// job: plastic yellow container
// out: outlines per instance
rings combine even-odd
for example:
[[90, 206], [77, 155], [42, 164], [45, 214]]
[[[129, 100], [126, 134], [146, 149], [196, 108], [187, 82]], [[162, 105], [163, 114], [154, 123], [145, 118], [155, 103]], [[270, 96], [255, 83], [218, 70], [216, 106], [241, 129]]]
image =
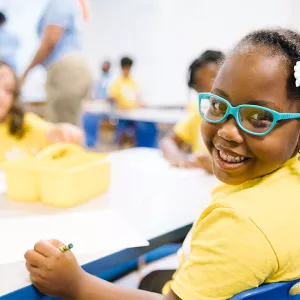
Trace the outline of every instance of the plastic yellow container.
[[35, 160], [30, 157], [24, 158], [10, 161], [3, 163], [2, 167], [4, 170], [6, 175], [7, 189], [7, 194], [8, 198], [24, 202], [32, 202], [40, 200], [40, 190], [39, 175], [35, 167]]
[[58, 144], [50, 146], [41, 152], [34, 158], [29, 157], [4, 163], [3, 167], [6, 174], [7, 182], [7, 191], [8, 197], [14, 200], [25, 202], [40, 201], [45, 204], [60, 207], [71, 207], [91, 199], [103, 193], [108, 190], [110, 183], [110, 163], [106, 154], [90, 153], [84, 151], [81, 147], [66, 143], [67, 144]]

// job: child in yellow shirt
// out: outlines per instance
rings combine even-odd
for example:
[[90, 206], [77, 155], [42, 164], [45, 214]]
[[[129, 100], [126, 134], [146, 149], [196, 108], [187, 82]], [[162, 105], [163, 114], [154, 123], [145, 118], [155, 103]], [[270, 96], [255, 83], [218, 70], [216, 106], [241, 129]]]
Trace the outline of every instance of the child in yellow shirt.
[[[110, 91], [110, 96], [111, 100], [115, 103], [116, 108], [120, 110], [133, 110], [139, 108], [144, 107], [140, 97], [140, 92], [138, 86], [131, 76], [131, 70], [133, 65], [133, 61], [130, 57], [125, 57], [121, 59], [121, 77], [113, 82]], [[130, 136], [135, 136], [135, 147], [144, 147], [157, 148], [157, 124], [150, 122], [134, 121], [122, 119], [118, 121], [116, 132], [116, 137], [115, 139], [118, 144], [121, 144], [121, 141], [124, 134]]]
[[82, 133], [80, 129], [70, 124], [53, 124], [45, 121], [38, 117], [37, 115], [30, 113], [25, 114], [18, 104], [18, 88], [17, 79], [13, 71], [8, 65], [3, 62], [0, 62], [0, 144], [0, 163], [8, 159], [13, 159], [30, 154], [34, 154], [51, 143], [68, 141], [77, 143], [81, 142], [82, 137]]
[[[172, 166], [182, 168], [202, 168], [212, 174], [211, 160], [210, 156], [207, 152], [204, 145], [201, 134], [200, 127], [202, 119], [199, 114], [197, 103], [193, 102], [189, 107], [189, 113], [186, 119], [177, 123], [172, 131], [165, 137], [161, 141], [160, 145], [165, 158], [170, 162]], [[221, 51], [207, 50], [198, 58], [193, 62], [189, 68], [189, 75], [188, 86], [196, 91], [197, 93], [210, 91], [214, 80], [221, 62], [224, 60], [225, 56]], [[184, 144], [191, 146], [192, 156], [189, 156], [181, 150]]]
[[297, 158], [300, 146], [300, 33], [285, 29], [265, 29], [250, 33], [240, 41], [226, 60], [216, 78], [211, 93], [201, 93], [199, 97], [200, 112], [203, 118], [202, 127], [203, 139], [212, 157], [214, 174], [225, 183], [214, 191], [211, 204], [203, 211], [192, 229], [191, 238], [183, 247], [183, 260], [166, 295], [162, 295], [119, 287], [87, 274], [78, 264], [71, 250], [63, 254], [56, 248], [63, 244], [58, 241], [47, 241], [36, 243], [34, 250], [29, 250], [25, 255], [33, 284], [41, 291], [49, 295], [70, 299], [141, 300], [226, 300], [239, 293], [266, 283], [289, 281], [300, 278], [300, 239], [298, 238], [300, 225], [299, 213], [300, 209], [300, 163]]
[[132, 78], [130, 73], [132, 68], [133, 62], [132, 58], [127, 57], [121, 58], [121, 72], [122, 72], [121, 76], [112, 83], [110, 90], [110, 97], [115, 103], [117, 109], [135, 109], [143, 106], [140, 97], [140, 92], [137, 84]]

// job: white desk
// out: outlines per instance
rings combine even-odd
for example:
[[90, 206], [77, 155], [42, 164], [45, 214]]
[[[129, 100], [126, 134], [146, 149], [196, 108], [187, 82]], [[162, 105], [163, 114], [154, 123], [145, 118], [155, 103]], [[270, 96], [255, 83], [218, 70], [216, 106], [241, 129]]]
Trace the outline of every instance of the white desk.
[[158, 108], [143, 108], [132, 110], [124, 111], [126, 110], [116, 110], [113, 114], [109, 104], [103, 101], [99, 101], [95, 100], [96, 101], [87, 101], [83, 103], [82, 108], [82, 112], [97, 113], [101, 113], [101, 114], [113, 116], [120, 119], [149, 122], [168, 124], [175, 124], [178, 120], [183, 119], [187, 115], [186, 111], [179, 108], [166, 109]]
[[[112, 156], [112, 179], [110, 191], [104, 195], [71, 210], [83, 212], [89, 210], [96, 210], [104, 208], [113, 208], [119, 210], [148, 240], [158, 236], [191, 223], [196, 219], [208, 203], [211, 190], [217, 183], [216, 179], [200, 170], [181, 170], [170, 168], [167, 163], [161, 156], [158, 150], [140, 148], [116, 152]], [[0, 296], [21, 288], [29, 284], [28, 276], [23, 263], [0, 265]], [[47, 214], [57, 212], [57, 209], [36, 203], [32, 204], [19, 203], [6, 200], [3, 195], [0, 199], [0, 218], [7, 218], [15, 216], [19, 217], [37, 214]], [[83, 264], [101, 257], [80, 257], [79, 262]]]

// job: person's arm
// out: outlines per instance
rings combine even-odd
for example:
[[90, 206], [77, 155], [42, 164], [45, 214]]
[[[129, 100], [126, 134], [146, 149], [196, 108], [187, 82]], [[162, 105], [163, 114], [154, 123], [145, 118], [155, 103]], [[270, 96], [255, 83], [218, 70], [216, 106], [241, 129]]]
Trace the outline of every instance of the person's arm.
[[172, 166], [180, 168], [187, 168], [192, 167], [192, 163], [189, 160], [187, 154], [182, 151], [181, 148], [183, 146], [184, 142], [173, 130], [171, 132], [160, 141], [160, 147], [162, 151], [165, 158], [169, 161]]
[[56, 249], [63, 244], [57, 241], [40, 242], [35, 245], [34, 250], [27, 251], [25, 255], [27, 268], [30, 273], [30, 277], [34, 285], [42, 292], [48, 295], [70, 300], [161, 300], [229, 299], [241, 292], [259, 286], [278, 271], [278, 261], [272, 246], [264, 234], [247, 215], [232, 208], [219, 204], [214, 204], [202, 213], [201, 217], [194, 227], [190, 250], [187, 261], [180, 268], [171, 286], [171, 292], [165, 297], [152, 293], [120, 287], [89, 275], [80, 267], [71, 251], [63, 253]]
[[42, 41], [34, 57], [24, 73], [23, 78], [24, 79], [33, 68], [40, 64], [44, 62], [45, 60], [51, 53], [54, 49], [64, 33], [64, 28], [60, 26], [54, 25], [48, 25], [45, 29]]
[[182, 168], [194, 168], [193, 163], [190, 157], [192, 155], [187, 155], [182, 149], [183, 144], [190, 145], [193, 143], [193, 129], [195, 125], [195, 118], [197, 117], [194, 111], [188, 114], [185, 118], [177, 123], [169, 134], [161, 140], [160, 145], [162, 151], [165, 158], [169, 161], [172, 166]]
[[198, 111], [192, 110], [188, 115], [186, 119], [176, 124], [172, 132], [161, 140], [160, 145], [162, 151], [165, 158], [169, 161], [172, 166], [182, 168], [200, 168], [205, 170], [211, 174], [213, 173], [212, 166], [212, 160], [210, 154], [202, 152], [191, 154], [193, 155], [187, 155], [183, 150], [182, 152], [182, 147], [184, 144], [191, 145], [196, 142], [193, 140], [199, 136], [195, 137], [194, 129], [200, 127], [201, 122], [198, 121], [200, 117]]
[[210, 174], [213, 174], [212, 159], [209, 153], [204, 153], [200, 152], [189, 156], [182, 150], [182, 146], [186, 143], [172, 130], [169, 134], [160, 141], [160, 147], [162, 151], [165, 158], [169, 161], [172, 166], [180, 168], [199, 168], [203, 169]]
[[203, 169], [210, 174], [213, 174], [213, 167], [212, 158], [210, 154], [208, 153], [198, 152], [200, 153], [196, 153], [193, 155], [193, 159], [192, 163], [195, 168], [199, 168]]
[[64, 142], [68, 142], [80, 144], [83, 140], [83, 134], [82, 130], [78, 127], [71, 124], [66, 123], [62, 123], [56, 124], [49, 122], [32, 113], [27, 113], [25, 116], [25, 123], [34, 134], [36, 139], [41, 147], [43, 148], [53, 143]]
[[140, 108], [145, 108], [146, 106], [143, 100], [142, 94], [140, 89], [137, 87], [137, 106]]
[[120, 300], [118, 299], [127, 300], [181, 300], [172, 291], [165, 296], [159, 294], [126, 288], [118, 286], [95, 277], [91, 275], [87, 274], [81, 283], [76, 297], [69, 300], [87, 300], [85, 299], [94, 300]]
[[53, 240], [51, 241], [41, 241], [35, 245], [34, 250], [30, 250], [25, 253], [26, 262], [26, 266], [29, 272], [32, 283], [44, 294], [61, 298], [68, 300], [121, 300], [181, 300], [172, 291], [165, 297], [158, 294], [143, 291], [120, 287], [93, 276], [87, 273], [80, 267], [71, 251], [63, 253], [56, 248], [63, 245], [61, 242]]
[[49, 142], [51, 143], [55, 143], [68, 142], [78, 144], [82, 144], [84, 135], [82, 130], [78, 127], [72, 124], [66, 123], [61, 123], [57, 124], [53, 124], [52, 128], [48, 130], [46, 137]]

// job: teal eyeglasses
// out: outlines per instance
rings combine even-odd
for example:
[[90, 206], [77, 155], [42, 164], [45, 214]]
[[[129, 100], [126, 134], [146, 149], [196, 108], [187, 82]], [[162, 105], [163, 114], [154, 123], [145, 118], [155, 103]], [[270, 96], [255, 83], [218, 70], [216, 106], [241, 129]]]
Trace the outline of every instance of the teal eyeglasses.
[[282, 120], [299, 119], [300, 117], [300, 113], [280, 113], [274, 110], [262, 106], [245, 104], [234, 107], [225, 99], [211, 93], [199, 93], [199, 110], [203, 119], [210, 123], [222, 123], [230, 114], [234, 117], [238, 125], [244, 132], [257, 136], [265, 136], [272, 130], [277, 122]]

